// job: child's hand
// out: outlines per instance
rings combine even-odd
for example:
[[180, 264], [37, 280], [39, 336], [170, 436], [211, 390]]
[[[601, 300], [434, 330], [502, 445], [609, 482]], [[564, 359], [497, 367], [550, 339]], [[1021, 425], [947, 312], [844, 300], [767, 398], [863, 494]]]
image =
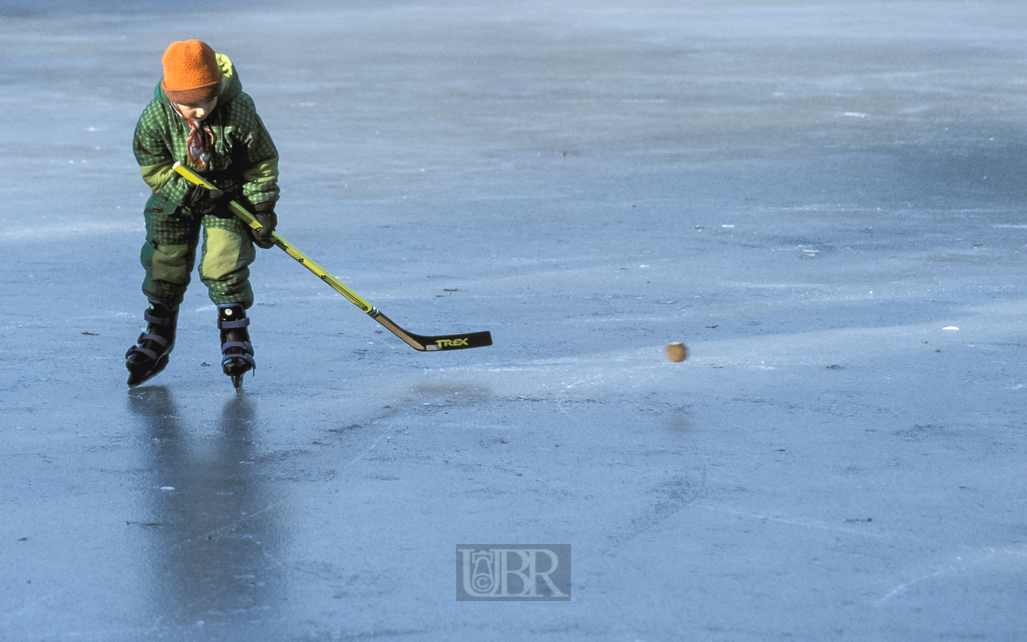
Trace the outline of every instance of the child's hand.
[[186, 196], [185, 203], [193, 212], [203, 215], [213, 215], [222, 218], [230, 218], [234, 215], [227, 208], [229, 199], [227, 194], [217, 189], [211, 189], [195, 184]]
[[254, 242], [260, 247], [267, 250], [275, 245], [272, 235], [277, 225], [277, 217], [274, 211], [274, 203], [261, 203], [254, 206], [254, 216], [261, 225], [261, 229], [257, 230], [251, 230], [254, 237]]

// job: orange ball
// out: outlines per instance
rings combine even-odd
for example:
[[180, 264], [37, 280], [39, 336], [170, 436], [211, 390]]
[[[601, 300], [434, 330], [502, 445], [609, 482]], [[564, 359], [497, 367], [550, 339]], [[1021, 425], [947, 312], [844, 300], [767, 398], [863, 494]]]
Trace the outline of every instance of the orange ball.
[[669, 360], [673, 362], [681, 362], [687, 359], [687, 346], [680, 342], [675, 342], [667, 345], [665, 349], [666, 355]]

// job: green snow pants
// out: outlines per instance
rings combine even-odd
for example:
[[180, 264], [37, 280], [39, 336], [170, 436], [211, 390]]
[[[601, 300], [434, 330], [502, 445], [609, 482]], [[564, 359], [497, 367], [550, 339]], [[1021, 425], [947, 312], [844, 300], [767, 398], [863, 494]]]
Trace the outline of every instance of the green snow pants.
[[[145, 211], [146, 241], [141, 250], [140, 260], [145, 272], [142, 290], [146, 296], [172, 306], [182, 302], [195, 263], [197, 247], [201, 245], [199, 271], [201, 282], [207, 286], [210, 299], [216, 304], [238, 303], [247, 309], [252, 306], [254, 297], [249, 281], [249, 266], [255, 258], [255, 248], [245, 224], [236, 217], [224, 218], [194, 215], [188, 208], [177, 208], [173, 213], [165, 213], [157, 208], [147, 207]], [[202, 246], [199, 242], [201, 228], [203, 233]]]

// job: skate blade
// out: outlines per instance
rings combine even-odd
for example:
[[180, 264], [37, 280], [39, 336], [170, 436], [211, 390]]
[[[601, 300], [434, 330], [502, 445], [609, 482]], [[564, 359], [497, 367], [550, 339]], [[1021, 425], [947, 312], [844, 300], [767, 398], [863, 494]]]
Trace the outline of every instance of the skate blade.
[[251, 365], [240, 359], [230, 359], [226, 357], [222, 364], [223, 373], [230, 377], [234, 386], [237, 391], [241, 389], [244, 374], [252, 370]]
[[159, 358], [154, 367], [143, 373], [131, 373], [126, 384], [130, 387], [135, 387], [151, 379], [164, 370], [169, 362], [169, 356], [166, 354]]

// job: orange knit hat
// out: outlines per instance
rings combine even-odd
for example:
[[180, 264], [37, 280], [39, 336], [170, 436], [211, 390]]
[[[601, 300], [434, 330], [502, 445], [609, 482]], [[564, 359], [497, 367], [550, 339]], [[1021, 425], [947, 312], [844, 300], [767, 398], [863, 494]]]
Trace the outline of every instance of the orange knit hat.
[[213, 49], [201, 40], [174, 41], [167, 49], [162, 58], [164, 76], [161, 85], [166, 96], [175, 103], [190, 104], [202, 102], [218, 95], [222, 77]]

